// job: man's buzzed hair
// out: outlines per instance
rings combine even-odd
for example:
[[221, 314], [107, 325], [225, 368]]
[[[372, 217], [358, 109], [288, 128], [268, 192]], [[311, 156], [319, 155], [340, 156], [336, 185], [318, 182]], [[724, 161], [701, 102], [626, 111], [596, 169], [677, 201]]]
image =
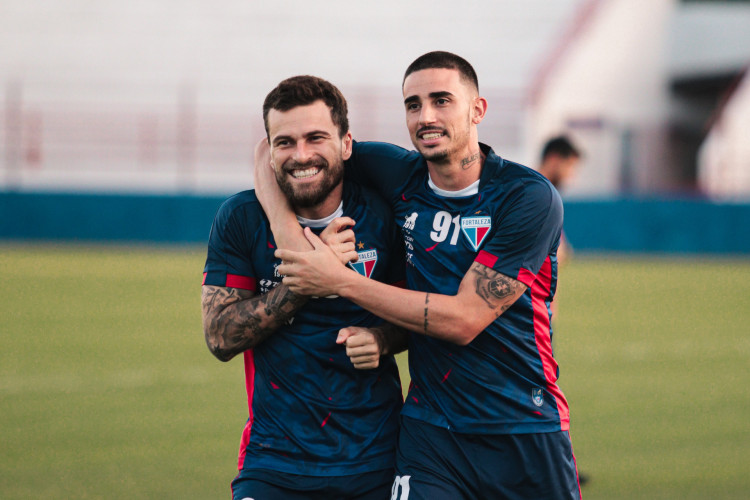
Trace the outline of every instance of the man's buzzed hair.
[[477, 91], [479, 90], [478, 85], [478, 78], [474, 69], [470, 63], [458, 55], [444, 51], [434, 51], [425, 54], [419, 57], [410, 64], [406, 71], [402, 82], [402, 86], [408, 76], [413, 73], [421, 70], [438, 68], [443, 69], [453, 69], [458, 71], [462, 79], [474, 86]]

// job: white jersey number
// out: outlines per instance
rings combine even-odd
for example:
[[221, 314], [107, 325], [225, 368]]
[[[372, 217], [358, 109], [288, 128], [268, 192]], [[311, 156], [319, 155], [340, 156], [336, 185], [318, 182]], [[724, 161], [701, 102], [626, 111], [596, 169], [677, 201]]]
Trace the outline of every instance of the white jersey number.
[[396, 476], [392, 488], [392, 493], [391, 500], [408, 500], [410, 490], [409, 481], [411, 476], [407, 475], [405, 476]]
[[460, 231], [460, 214], [452, 218], [451, 214], [445, 211], [440, 211], [435, 214], [433, 222], [433, 230], [430, 234], [432, 240], [439, 243], [445, 240], [448, 236], [453, 225], [453, 233], [450, 242], [451, 245], [456, 245]]

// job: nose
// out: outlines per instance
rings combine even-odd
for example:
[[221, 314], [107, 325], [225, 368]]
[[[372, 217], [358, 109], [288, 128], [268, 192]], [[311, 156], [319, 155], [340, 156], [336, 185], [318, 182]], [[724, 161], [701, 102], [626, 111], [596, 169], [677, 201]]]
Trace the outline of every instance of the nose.
[[433, 107], [427, 104], [426, 104], [421, 107], [420, 111], [419, 120], [420, 125], [424, 125], [432, 123], [435, 121], [435, 111]]
[[305, 163], [312, 159], [314, 153], [312, 149], [303, 141], [298, 141], [294, 153], [293, 158], [296, 162], [301, 163]]

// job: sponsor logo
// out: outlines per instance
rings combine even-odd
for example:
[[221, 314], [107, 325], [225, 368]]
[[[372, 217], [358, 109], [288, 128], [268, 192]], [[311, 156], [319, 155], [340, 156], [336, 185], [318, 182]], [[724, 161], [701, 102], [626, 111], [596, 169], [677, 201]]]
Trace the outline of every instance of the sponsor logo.
[[478, 250], [488, 234], [491, 228], [491, 218], [488, 216], [476, 216], [474, 217], [466, 217], [461, 219], [461, 228], [463, 233], [475, 251]]
[[259, 281], [260, 289], [260, 293], [265, 293], [274, 288], [280, 284], [280, 281], [275, 281], [267, 279], [262, 279]]
[[416, 220], [418, 216], [418, 212], [413, 212], [411, 215], [406, 217], [403, 225], [403, 229], [408, 230], [413, 230], [415, 227]]

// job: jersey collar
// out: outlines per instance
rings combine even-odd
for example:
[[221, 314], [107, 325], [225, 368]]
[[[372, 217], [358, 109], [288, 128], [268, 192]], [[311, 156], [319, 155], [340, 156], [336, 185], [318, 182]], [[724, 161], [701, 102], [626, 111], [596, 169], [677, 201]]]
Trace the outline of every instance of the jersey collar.
[[298, 215], [296, 217], [301, 226], [306, 227], [315, 228], [319, 228], [326, 227], [334, 219], [343, 215], [343, 200], [342, 200], [336, 210], [330, 215], [324, 218], [320, 219], [310, 219], [302, 217]]
[[491, 147], [483, 143], [479, 143], [480, 148], [485, 157], [485, 159], [480, 177], [479, 189], [482, 189], [496, 177], [497, 173], [502, 167], [505, 161], [494, 152]]

